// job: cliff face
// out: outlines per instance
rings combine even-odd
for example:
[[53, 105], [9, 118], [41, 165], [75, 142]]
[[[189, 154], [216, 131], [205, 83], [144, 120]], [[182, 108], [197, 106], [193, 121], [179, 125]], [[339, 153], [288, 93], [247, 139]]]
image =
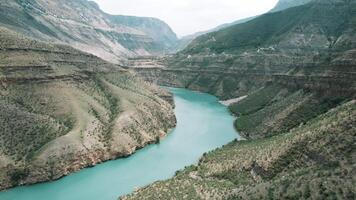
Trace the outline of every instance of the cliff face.
[[0, 25], [34, 38], [53, 42], [66, 44], [86, 52], [91, 53], [104, 59], [111, 62], [119, 63], [126, 58], [139, 55], [154, 55], [161, 54], [170, 50], [171, 46], [176, 42], [177, 38], [168, 25], [158, 19], [123, 16], [115, 16], [104, 13], [95, 3], [85, 0], [61, 0], [57, 1], [35, 0], [6, 0], [0, 2]]
[[39, 42], [17, 34], [1, 27], [0, 32], [0, 177], [0, 190], [18, 185], [34, 183], [56, 179], [85, 167], [94, 165], [104, 161], [130, 155], [136, 150], [156, 141], [160, 137], [164, 137], [176, 123], [170, 94], [156, 87], [134, 78], [128, 71], [102, 60], [95, 56], [81, 52], [70, 47]]

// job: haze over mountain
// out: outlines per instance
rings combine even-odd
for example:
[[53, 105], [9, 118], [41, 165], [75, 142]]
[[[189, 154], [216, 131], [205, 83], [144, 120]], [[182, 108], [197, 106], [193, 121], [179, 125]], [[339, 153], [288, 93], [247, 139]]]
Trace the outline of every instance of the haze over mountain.
[[250, 1], [242, 0], [172, 0], [168, 1], [164, 0], [121, 0], [117, 1], [109, 0], [95, 0], [104, 11], [113, 14], [122, 14], [134, 16], [146, 16], [158, 18], [168, 23], [177, 34], [180, 37], [192, 34], [196, 32], [211, 29], [221, 24], [234, 21], [239, 19], [262, 14], [266, 12], [277, 4], [278, 0], [248, 0]]

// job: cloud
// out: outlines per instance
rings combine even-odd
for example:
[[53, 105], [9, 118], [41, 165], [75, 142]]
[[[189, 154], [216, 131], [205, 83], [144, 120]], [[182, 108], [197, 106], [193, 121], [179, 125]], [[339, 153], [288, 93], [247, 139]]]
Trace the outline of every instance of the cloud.
[[278, 0], [95, 0], [105, 12], [112, 14], [152, 17], [158, 18], [169, 24], [176, 33], [180, 36], [191, 34], [196, 32], [210, 29], [222, 24], [234, 21], [240, 19], [264, 13], [274, 7]]

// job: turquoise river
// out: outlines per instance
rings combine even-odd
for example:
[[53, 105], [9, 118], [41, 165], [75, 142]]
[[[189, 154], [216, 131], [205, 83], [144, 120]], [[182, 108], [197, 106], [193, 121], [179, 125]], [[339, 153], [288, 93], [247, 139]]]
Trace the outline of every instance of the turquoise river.
[[159, 180], [167, 179], [173, 176], [176, 171], [182, 169], [186, 166], [196, 164], [203, 153], [222, 146], [239, 137], [238, 133], [234, 130], [233, 125], [234, 118], [230, 114], [227, 108], [219, 103], [217, 98], [208, 94], [173, 88], [174, 99], [176, 105], [175, 112], [178, 121], [177, 126], [167, 137], [161, 140], [160, 144], [151, 145], [138, 151], [133, 155], [127, 158], [107, 162], [98, 165], [92, 168], [85, 169], [67, 176], [57, 181], [27, 186], [17, 187], [0, 193], [0, 200], [116, 200], [120, 196], [131, 192], [138, 188]]

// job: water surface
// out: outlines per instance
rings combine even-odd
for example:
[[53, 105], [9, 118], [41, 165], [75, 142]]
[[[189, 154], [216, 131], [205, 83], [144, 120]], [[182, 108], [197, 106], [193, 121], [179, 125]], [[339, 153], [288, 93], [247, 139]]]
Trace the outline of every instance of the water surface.
[[174, 98], [176, 106], [175, 112], [178, 121], [177, 126], [166, 138], [162, 139], [160, 144], [152, 145], [140, 150], [136, 153], [128, 158], [111, 161], [98, 165], [93, 168], [84, 169], [79, 172], [75, 173], [53, 182], [38, 184], [30, 186], [18, 187], [4, 192], [0, 192], [0, 200], [111, 200], [115, 200], [122, 195], [127, 194], [138, 188], [154, 182], [158, 180], [163, 180], [172, 177], [176, 171], [192, 164], [196, 163], [203, 153], [214, 149], [223, 145], [239, 137], [233, 127], [233, 118], [228, 111], [226, 107], [218, 103], [218, 99], [216, 97], [206, 94], [183, 89], [170, 89], [174, 94]]

